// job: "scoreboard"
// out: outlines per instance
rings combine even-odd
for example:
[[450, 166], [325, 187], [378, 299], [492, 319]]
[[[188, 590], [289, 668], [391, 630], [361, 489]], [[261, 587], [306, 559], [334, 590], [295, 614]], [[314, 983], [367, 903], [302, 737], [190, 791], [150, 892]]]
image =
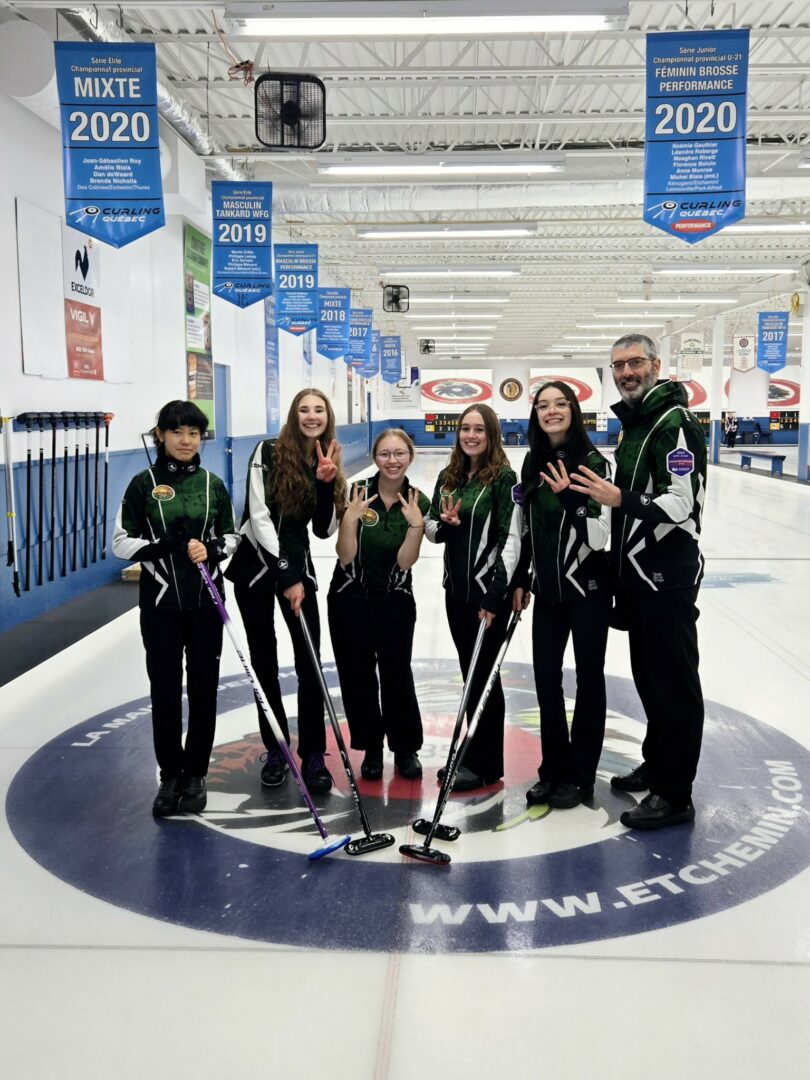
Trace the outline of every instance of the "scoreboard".
[[453, 414], [425, 414], [425, 433], [432, 433], [437, 437], [443, 437], [449, 433], [455, 434], [457, 428], [459, 417], [459, 413]]

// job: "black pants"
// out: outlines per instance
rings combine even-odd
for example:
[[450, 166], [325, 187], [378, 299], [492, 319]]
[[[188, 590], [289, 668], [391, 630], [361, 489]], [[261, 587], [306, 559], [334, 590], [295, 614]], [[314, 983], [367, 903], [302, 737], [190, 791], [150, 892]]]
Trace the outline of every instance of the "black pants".
[[[277, 644], [274, 625], [274, 608], [276, 596], [292, 641], [295, 667], [298, 683], [298, 753], [302, 759], [312, 753], [323, 753], [325, 749], [324, 702], [300, 624], [282, 590], [269, 574], [265, 574], [252, 588], [243, 583], [236, 583], [234, 590], [246, 632], [251, 661], [263, 691], [288, 744], [290, 739], [288, 724], [280, 689]], [[316, 591], [307, 582], [302, 607], [316, 650], [320, 649], [320, 625]], [[263, 711], [257, 704], [259, 726], [263, 742], [268, 751], [278, 750], [278, 744]]]
[[699, 657], [696, 624], [698, 613], [696, 606], [697, 589], [661, 591], [627, 591], [621, 597], [627, 617], [631, 663], [634, 680], [647, 717], [647, 732], [642, 747], [642, 755], [652, 775], [651, 791], [675, 803], [689, 799], [700, 753], [704, 716], [704, 706], [698, 669]]
[[[217, 690], [223, 631], [221, 619], [212, 603], [190, 612], [140, 610], [140, 624], [151, 694], [154, 748], [162, 780], [190, 776], [205, 776], [207, 772], [215, 734]], [[188, 714], [187, 734], [184, 749], [182, 726], [182, 684], [184, 651], [186, 659]]]
[[[503, 750], [505, 702], [499, 675], [495, 681], [478, 726], [464, 759], [464, 766], [488, 781], [493, 782], [504, 775]], [[479, 628], [479, 606], [466, 604], [455, 599], [448, 593], [446, 597], [446, 610], [452, 638], [456, 647], [462, 672], [466, 679]], [[495, 662], [498, 651], [505, 638], [508, 621], [508, 605], [504, 604], [485, 634], [481, 652], [471, 685], [467, 715], [468, 723], [477, 706], [489, 674]]]
[[351, 747], [360, 750], [381, 750], [386, 737], [391, 751], [397, 755], [418, 752], [423, 742], [421, 718], [415, 691], [411, 663], [416, 611], [414, 598], [406, 593], [393, 593], [383, 597], [367, 597], [357, 590], [347, 588], [338, 593], [329, 592], [328, 601], [329, 626], [341, 688], [343, 703], [351, 734]]
[[[536, 597], [533, 618], [533, 661], [537, 694], [540, 711], [542, 760], [539, 772], [540, 779], [555, 784], [565, 780], [587, 788], [593, 785], [604, 739], [606, 708], [604, 665], [611, 597], [598, 595], [575, 602], [551, 605]], [[573, 638], [576, 673], [576, 699], [570, 735], [563, 691], [563, 659], [569, 636]]]

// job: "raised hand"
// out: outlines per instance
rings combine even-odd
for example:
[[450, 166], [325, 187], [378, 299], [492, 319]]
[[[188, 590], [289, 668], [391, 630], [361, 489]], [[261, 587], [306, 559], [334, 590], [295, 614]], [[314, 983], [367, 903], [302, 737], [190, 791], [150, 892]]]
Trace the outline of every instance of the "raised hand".
[[339, 450], [339, 444], [334, 438], [330, 443], [326, 453], [324, 453], [318, 440], [315, 443], [317, 458], [316, 479], [322, 482], [329, 483], [336, 479], [337, 471], [337, 457]]
[[554, 493], [559, 493], [572, 484], [568, 474], [564, 462], [560, 459], [557, 470], [553, 463], [549, 462], [547, 466], [548, 472], [541, 471], [541, 475]]
[[378, 498], [377, 494], [373, 495], [369, 498], [364, 498], [368, 493], [368, 489], [364, 484], [356, 483], [352, 488], [351, 497], [344, 513], [344, 519], [354, 522], [360, 519], [368, 507]]
[[451, 496], [441, 496], [441, 506], [440, 519], [446, 524], [453, 526], [457, 526], [461, 525], [459, 513], [461, 508], [461, 498], [454, 504]]
[[571, 490], [586, 495], [600, 504], [612, 507], [617, 507], [621, 505], [622, 494], [620, 488], [601, 477], [597, 473], [581, 464], [571, 478]]
[[417, 528], [424, 526], [423, 516], [419, 507], [419, 489], [411, 488], [408, 493], [408, 498], [406, 502], [401, 493], [398, 493], [399, 500], [402, 505], [402, 514], [410, 527]]

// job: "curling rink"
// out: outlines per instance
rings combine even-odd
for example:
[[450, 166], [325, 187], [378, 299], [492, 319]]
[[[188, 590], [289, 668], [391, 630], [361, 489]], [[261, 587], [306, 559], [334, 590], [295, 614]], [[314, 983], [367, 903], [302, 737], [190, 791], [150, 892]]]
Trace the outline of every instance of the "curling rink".
[[[451, 798], [443, 820], [462, 829], [446, 869], [404, 859], [397, 846], [415, 839], [410, 822], [432, 813], [462, 684], [442, 605], [441, 550], [425, 541], [413, 575], [418, 609], [414, 667], [425, 730], [422, 782], [402, 781], [387, 751], [383, 783], [360, 782], [372, 828], [395, 833], [396, 846], [354, 859], [341, 852], [309, 863], [318, 836], [290, 778], [282, 789], [261, 789], [255, 709], [239, 663], [226, 637], [222, 661], [217, 735], [205, 814], [154, 821], [149, 809], [157, 786], [148, 711], [148, 689], [136, 608], [1, 689], [0, 768], [6, 819], [0, 840], [3, 1075], [9, 1080], [269, 1077], [287, 1080], [323, 1075], [348, 1080], [485, 1077], [609, 1077], [704, 1080], [806, 1077], [810, 1040], [810, 831], [805, 800], [810, 777], [810, 490], [791, 482], [712, 466], [704, 522], [705, 581], [699, 597], [701, 673], [708, 714], [692, 825], [631, 835], [617, 821], [633, 796], [610, 792], [609, 777], [637, 763], [644, 729], [624, 635], [612, 630], [608, 645], [608, 724], [594, 803], [571, 810], [527, 809], [524, 792], [535, 780], [540, 751], [528, 611], [502, 667], [507, 704], [506, 775], [502, 784]], [[316, 800], [330, 833], [362, 832], [330, 733], [333, 792]], [[419, 450], [410, 478], [429, 495], [445, 454]], [[295, 680], [287, 631], [276, 621], [288, 713], [294, 726]], [[322, 622], [334, 558], [333, 542], [314, 541]], [[341, 721], [340, 694], [325, 633], [323, 663]], [[566, 666], [566, 693], [574, 696], [573, 670]], [[509, 450], [518, 471], [523, 450]]]

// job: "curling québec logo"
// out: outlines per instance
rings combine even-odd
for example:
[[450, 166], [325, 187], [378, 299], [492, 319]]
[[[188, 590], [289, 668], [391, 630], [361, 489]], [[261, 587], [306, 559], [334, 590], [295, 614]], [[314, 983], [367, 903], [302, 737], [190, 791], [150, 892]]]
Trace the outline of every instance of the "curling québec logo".
[[[780, 886], [810, 863], [804, 791], [810, 770], [810, 752], [777, 730], [731, 708], [708, 700], [702, 760], [695, 792], [696, 823], [651, 834], [627, 833], [617, 819], [637, 797], [611, 791], [608, 778], [637, 764], [645, 728], [632, 681], [607, 675], [607, 731], [593, 802], [563, 812], [526, 804], [525, 791], [535, 782], [539, 753], [537, 709], [531, 665], [507, 661], [501, 671], [507, 710], [505, 783], [450, 798], [441, 822], [461, 829], [459, 841], [440, 844], [453, 858], [444, 870], [402, 861], [398, 844], [420, 842], [409, 827], [416, 817], [431, 818], [437, 797], [436, 768], [444, 763], [462, 683], [455, 660], [414, 660], [413, 667], [425, 733], [422, 782], [405, 781], [394, 773], [390, 754], [382, 783], [359, 782], [372, 829], [395, 833], [395, 846], [353, 859], [340, 851], [314, 864], [306, 862], [316, 831], [291, 778], [281, 788], [263, 789], [258, 779], [264, 748], [256, 732], [255, 702], [246, 677], [222, 676], [219, 687], [217, 737], [209, 771], [209, 802], [205, 813], [155, 821], [149, 812], [156, 785], [148, 698], [122, 704], [77, 725], [37, 751], [14, 776], [7, 799], [8, 824], [20, 845], [50, 873], [95, 897], [157, 919], [228, 936], [327, 949], [475, 952], [541, 948], [626, 936], [715, 914]], [[336, 783], [331, 793], [315, 800], [331, 834], [361, 834], [356, 809], [331, 738], [328, 765]], [[295, 743], [296, 677], [289, 667], [279, 677]], [[341, 695], [333, 664], [324, 663], [324, 675], [339, 712]], [[575, 676], [565, 671], [565, 689], [570, 709]], [[71, 785], [53, 784], [69, 770]]]

